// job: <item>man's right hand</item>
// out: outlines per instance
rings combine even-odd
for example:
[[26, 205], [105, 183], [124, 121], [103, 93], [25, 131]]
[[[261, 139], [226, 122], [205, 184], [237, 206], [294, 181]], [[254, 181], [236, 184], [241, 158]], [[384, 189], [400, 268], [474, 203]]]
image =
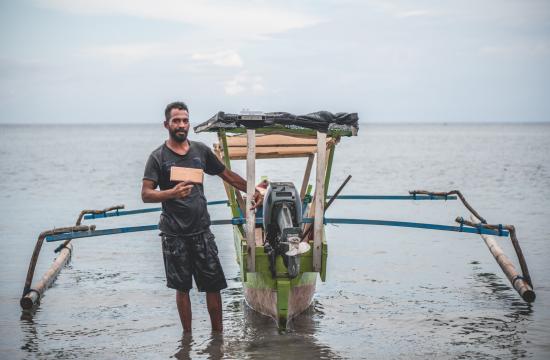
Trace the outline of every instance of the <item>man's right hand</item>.
[[188, 183], [184, 181], [179, 183], [174, 187], [171, 190], [172, 194], [172, 198], [176, 199], [179, 198], [184, 198], [188, 196], [191, 192], [194, 185], [192, 183]]

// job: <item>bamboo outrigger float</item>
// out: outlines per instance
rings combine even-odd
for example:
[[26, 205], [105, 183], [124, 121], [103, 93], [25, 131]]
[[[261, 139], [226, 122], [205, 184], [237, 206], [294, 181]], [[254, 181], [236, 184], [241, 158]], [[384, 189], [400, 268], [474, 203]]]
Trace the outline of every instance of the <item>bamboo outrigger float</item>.
[[[220, 112], [206, 122], [195, 127], [195, 132], [216, 132], [219, 141], [214, 147], [214, 151], [229, 169], [233, 160], [247, 160], [247, 193], [246, 200], [230, 186], [224, 183], [227, 200], [208, 202], [208, 205], [229, 204], [232, 219], [213, 220], [211, 225], [232, 224], [235, 249], [246, 301], [251, 308], [276, 320], [280, 328], [286, 328], [288, 321], [308, 308], [312, 301], [318, 274], [322, 282], [326, 280], [328, 252], [325, 224], [375, 225], [405, 227], [479, 234], [514, 288], [526, 302], [533, 302], [536, 298], [527, 265], [517, 238], [515, 227], [511, 225], [491, 225], [468, 203], [460, 191], [434, 192], [420, 190], [412, 191], [407, 195], [339, 195], [351, 177], [350, 175], [332, 196], [327, 194], [336, 144], [345, 136], [356, 136], [358, 131], [358, 114], [321, 112], [300, 116], [283, 113], [265, 113], [227, 114]], [[70, 257], [72, 239], [159, 229], [157, 225], [149, 225], [99, 230], [94, 226], [81, 225], [82, 220], [160, 211], [159, 207], [123, 211], [124, 205], [100, 210], [83, 210], [74, 227], [49, 230], [40, 234], [30, 263], [21, 303], [22, 309], [30, 309], [38, 303], [43, 293]], [[325, 210], [336, 200], [456, 200], [457, 196], [471, 214], [471, 221], [456, 218], [457, 226], [369, 219], [325, 218]], [[255, 159], [292, 158], [307, 158], [302, 183], [298, 191], [292, 183], [271, 181], [266, 191], [263, 207], [257, 211], [251, 211], [256, 182]], [[39, 283], [31, 287], [36, 262], [44, 239], [48, 242], [65, 241], [57, 250], [61, 250], [61, 254]], [[495, 241], [495, 237], [510, 237], [521, 268], [521, 274]], [[310, 175], [315, 161], [316, 173], [314, 186], [310, 185]], [[284, 176], [282, 172], [273, 177]]]

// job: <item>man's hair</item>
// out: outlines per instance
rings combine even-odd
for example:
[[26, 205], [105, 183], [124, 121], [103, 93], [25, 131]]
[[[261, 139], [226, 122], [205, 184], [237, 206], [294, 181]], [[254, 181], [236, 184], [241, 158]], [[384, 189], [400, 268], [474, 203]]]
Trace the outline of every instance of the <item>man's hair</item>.
[[184, 110], [189, 111], [187, 106], [184, 102], [176, 101], [177, 102], [173, 102], [167, 105], [165, 109], [165, 119], [167, 122], [170, 118], [170, 113], [172, 109]]

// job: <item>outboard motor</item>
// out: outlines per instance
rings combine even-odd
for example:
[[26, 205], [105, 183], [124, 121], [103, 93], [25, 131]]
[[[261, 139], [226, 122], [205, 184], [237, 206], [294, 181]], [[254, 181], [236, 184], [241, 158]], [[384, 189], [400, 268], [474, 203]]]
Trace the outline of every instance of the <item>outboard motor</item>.
[[301, 242], [302, 230], [301, 231], [302, 220], [301, 199], [292, 182], [271, 182], [264, 197], [263, 208], [263, 223], [265, 235], [264, 249], [269, 258], [272, 277], [276, 277], [276, 256], [281, 255], [284, 263], [288, 270], [289, 275], [292, 279], [300, 273], [300, 254], [307, 252], [310, 247], [307, 243]]

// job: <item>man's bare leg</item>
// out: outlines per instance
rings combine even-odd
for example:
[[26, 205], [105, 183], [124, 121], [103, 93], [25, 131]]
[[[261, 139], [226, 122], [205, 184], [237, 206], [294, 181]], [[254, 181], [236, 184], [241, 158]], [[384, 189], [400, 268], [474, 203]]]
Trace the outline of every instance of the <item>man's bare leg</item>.
[[176, 290], [176, 302], [179, 315], [183, 328], [184, 332], [189, 333], [191, 332], [192, 315], [190, 299], [188, 290], [187, 292]]
[[220, 292], [207, 292], [206, 295], [207, 306], [211, 321], [212, 331], [219, 332], [223, 332], [222, 313], [222, 302]]

